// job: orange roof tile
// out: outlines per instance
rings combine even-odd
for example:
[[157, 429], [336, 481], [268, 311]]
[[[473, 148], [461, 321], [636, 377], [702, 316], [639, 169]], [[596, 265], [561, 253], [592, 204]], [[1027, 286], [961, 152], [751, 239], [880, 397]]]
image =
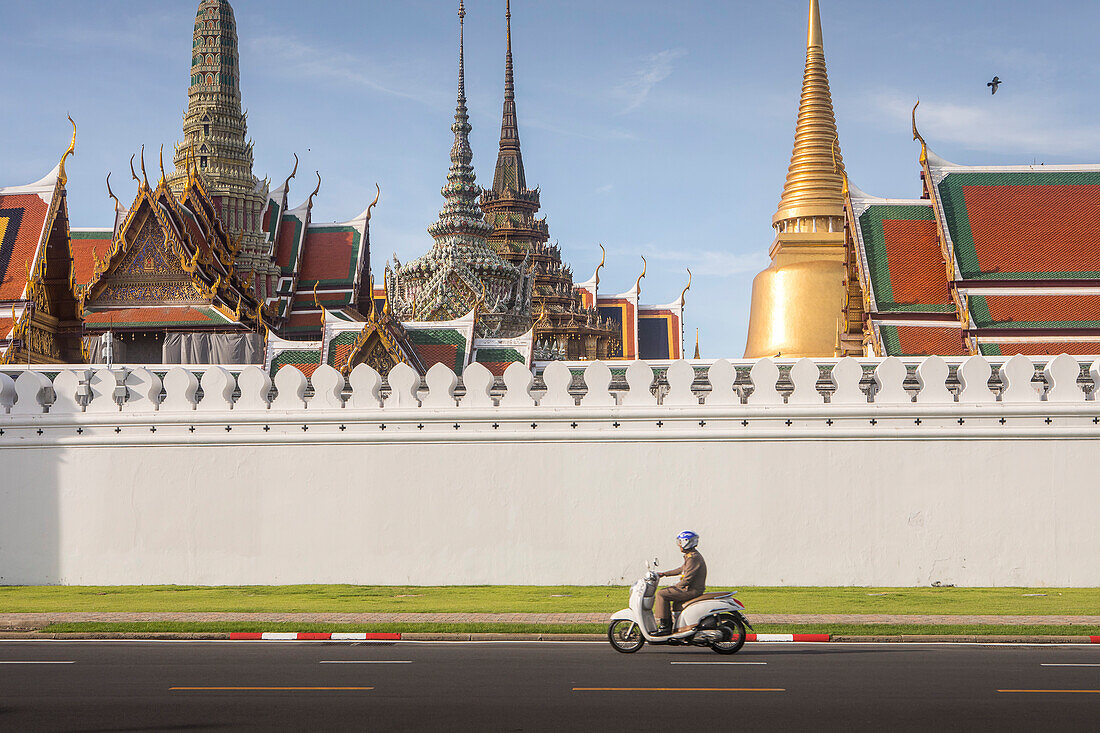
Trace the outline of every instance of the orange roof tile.
[[9, 194], [0, 196], [0, 301], [21, 299], [27, 283], [27, 266], [34, 264], [33, 260], [42, 237], [45, 220], [49, 210], [47, 203], [37, 194]]
[[910, 303], [948, 305], [952, 303], [948, 286], [943, 258], [938, 239], [936, 222], [925, 220], [887, 220], [882, 221], [888, 262], [893, 265], [890, 269], [890, 278], [894, 303], [902, 304]]
[[349, 281], [354, 275], [357, 262], [352, 258], [356, 255], [355, 240], [357, 233], [352, 230], [342, 231], [317, 231], [313, 229], [307, 232], [300, 277], [304, 280], [321, 281]]
[[113, 244], [113, 234], [111, 230], [72, 232], [70, 240], [73, 262], [73, 272], [76, 285], [86, 285], [91, 281], [94, 271], [94, 264], [93, 253], [101, 259], [105, 259]]
[[944, 356], [967, 355], [967, 351], [961, 329], [938, 326], [900, 326], [883, 324], [879, 326], [879, 333], [885, 347], [886, 354], [892, 356], [924, 356], [935, 355]]

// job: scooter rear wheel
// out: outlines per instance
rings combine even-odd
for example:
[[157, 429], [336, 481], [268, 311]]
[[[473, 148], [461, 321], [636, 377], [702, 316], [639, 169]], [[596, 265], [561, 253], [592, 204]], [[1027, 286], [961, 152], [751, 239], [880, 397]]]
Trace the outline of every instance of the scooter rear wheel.
[[730, 636], [730, 640], [726, 641], [715, 642], [710, 646], [716, 653], [723, 654], [733, 654], [739, 651], [743, 646], [746, 640], [747, 634], [744, 624], [739, 618], [733, 617], [722, 618], [722, 620], [719, 625], [719, 629]]
[[645, 639], [638, 624], [633, 621], [620, 619], [611, 622], [608, 628], [608, 639], [614, 649], [621, 653], [635, 653], [644, 646]]

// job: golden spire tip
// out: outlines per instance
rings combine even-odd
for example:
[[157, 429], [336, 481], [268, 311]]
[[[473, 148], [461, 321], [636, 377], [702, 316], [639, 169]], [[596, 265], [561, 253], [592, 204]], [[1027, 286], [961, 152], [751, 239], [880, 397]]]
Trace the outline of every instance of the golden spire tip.
[[809, 9], [807, 48], [818, 47], [823, 47], [823, 40], [818, 0], [810, 0]]

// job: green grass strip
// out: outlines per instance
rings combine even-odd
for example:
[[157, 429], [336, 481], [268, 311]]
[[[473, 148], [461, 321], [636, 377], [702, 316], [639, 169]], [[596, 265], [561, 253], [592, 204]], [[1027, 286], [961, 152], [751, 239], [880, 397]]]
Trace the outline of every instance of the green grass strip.
[[[629, 592], [626, 586], [403, 586], [295, 585], [289, 586], [0, 586], [0, 613], [129, 612], [256, 612], [287, 613], [306, 612], [499, 613], [522, 612], [541, 613], [612, 612], [626, 605]], [[862, 614], [971, 615], [1095, 615], [1100, 607], [1100, 588], [949, 588], [785, 587], [740, 587], [738, 596], [752, 614]]]
[[[192, 622], [81, 622], [49, 624], [39, 630], [48, 633], [93, 633], [97, 632], [138, 633], [315, 632], [494, 633], [538, 634], [604, 634], [607, 624], [520, 624], [498, 623], [379, 623], [365, 624]], [[955, 635], [1064, 636], [1081, 636], [1100, 635], [1100, 627], [1076, 625], [975, 625], [895, 624], [758, 624], [753, 627], [757, 633], [827, 633], [835, 636]]]

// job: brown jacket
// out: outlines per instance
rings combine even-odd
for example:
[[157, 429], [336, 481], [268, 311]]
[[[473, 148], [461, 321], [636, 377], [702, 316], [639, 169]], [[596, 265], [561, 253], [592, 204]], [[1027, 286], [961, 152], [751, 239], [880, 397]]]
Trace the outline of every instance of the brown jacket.
[[673, 586], [687, 590], [705, 592], [706, 584], [707, 567], [703, 557], [696, 548], [684, 553], [684, 562], [680, 568], [661, 573], [665, 576], [682, 575], [681, 580]]

